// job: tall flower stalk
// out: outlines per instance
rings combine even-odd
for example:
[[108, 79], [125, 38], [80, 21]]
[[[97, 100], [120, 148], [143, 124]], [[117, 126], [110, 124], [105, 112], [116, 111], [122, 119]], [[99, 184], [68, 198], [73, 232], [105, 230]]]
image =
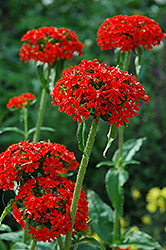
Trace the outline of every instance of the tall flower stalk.
[[71, 225], [71, 232], [68, 231], [66, 235], [65, 248], [65, 250], [69, 250], [70, 249], [72, 233], [73, 228], [75, 219], [78, 202], [80, 195], [81, 187], [83, 182], [90, 156], [95, 139], [96, 134], [100, 118], [98, 117], [94, 117], [92, 123], [88, 137], [84, 151], [79, 169], [78, 175], [77, 176], [75, 188], [73, 196], [73, 198], [70, 211]]

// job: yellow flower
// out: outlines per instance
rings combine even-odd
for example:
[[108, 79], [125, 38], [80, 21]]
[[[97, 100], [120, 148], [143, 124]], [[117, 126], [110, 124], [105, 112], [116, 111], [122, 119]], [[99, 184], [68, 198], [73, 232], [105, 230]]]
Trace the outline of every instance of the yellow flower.
[[152, 222], [151, 218], [149, 216], [145, 215], [144, 214], [141, 218], [142, 222], [147, 225], [147, 224], [151, 224]]
[[161, 197], [162, 195], [165, 199], [166, 197], [166, 188], [165, 186], [162, 190], [161, 188]]
[[157, 206], [156, 203], [149, 203], [146, 205], [146, 209], [151, 213], [153, 213], [157, 210]]
[[157, 201], [157, 204], [159, 208], [161, 213], [164, 213], [165, 211], [166, 205], [165, 201], [163, 197], [159, 197]]
[[133, 199], [135, 200], [141, 197], [141, 194], [139, 190], [134, 188], [131, 190]]
[[137, 249], [133, 243], [132, 245], [130, 245], [129, 249], [132, 250], [137, 250], [138, 248]]
[[147, 202], [151, 202], [156, 200], [160, 195], [160, 194], [161, 191], [159, 187], [153, 187], [155, 188], [151, 188], [147, 194], [146, 199]]

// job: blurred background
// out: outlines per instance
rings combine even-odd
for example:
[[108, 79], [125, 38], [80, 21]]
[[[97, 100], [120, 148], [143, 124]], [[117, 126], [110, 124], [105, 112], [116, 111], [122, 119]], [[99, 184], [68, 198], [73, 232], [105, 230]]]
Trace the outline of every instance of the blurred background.
[[[46, 26], [64, 27], [70, 29], [76, 33], [80, 41], [85, 44], [82, 57], [80, 58], [76, 57], [71, 61], [66, 62], [65, 67], [77, 64], [84, 58], [88, 60], [98, 59], [98, 61], [105, 62], [110, 65], [116, 65], [114, 51], [101, 51], [97, 45], [96, 38], [98, 29], [105, 19], [120, 14], [132, 15], [137, 14], [144, 15], [158, 22], [163, 31], [166, 32], [166, 0], [86, 0], [82, 1], [76, 0], [4, 0], [0, 0], [0, 117], [0, 129], [9, 126], [17, 126], [22, 128], [23, 125], [17, 112], [12, 112], [5, 107], [11, 97], [27, 92], [30, 92], [36, 95], [38, 101], [29, 110], [29, 128], [34, 127], [40, 100], [41, 86], [36, 74], [35, 65], [31, 62], [26, 64], [19, 59], [19, 51], [22, 44], [21, 37], [30, 29]], [[150, 51], [145, 51], [142, 58], [142, 67], [138, 80], [145, 84], [146, 92], [151, 98], [150, 104], [143, 104], [139, 113], [136, 117], [131, 120], [127, 128], [125, 128], [125, 140], [132, 138], [146, 137], [146, 140], [134, 159], [141, 161], [141, 165], [129, 165], [129, 171], [130, 177], [125, 186], [125, 214], [122, 222], [124, 227], [131, 225], [137, 225], [140, 229], [154, 236], [161, 244], [166, 246], [166, 191], [164, 188], [166, 185], [166, 99], [166, 39], [164, 39], [161, 46]], [[59, 112], [51, 103], [53, 99], [48, 95], [43, 124], [55, 128], [55, 133], [45, 132], [41, 131], [40, 140], [50, 140], [67, 146], [68, 150], [74, 152], [79, 162], [81, 155], [77, 146], [77, 141], [75, 136], [77, 125], [72, 119], [65, 114]], [[102, 153], [107, 140], [108, 123], [101, 121], [92, 155], [86, 175], [84, 186], [85, 190], [90, 189], [95, 190], [105, 202], [109, 203], [105, 189], [104, 178], [108, 167], [96, 168], [96, 164], [104, 160]], [[0, 134], [0, 152], [5, 151], [7, 147], [23, 139], [21, 135], [10, 132]], [[7, 202], [13, 194], [9, 192], [4, 193], [0, 190], [0, 214]], [[19, 228], [14, 219], [9, 215], [5, 220], [15, 231]], [[115, 140], [107, 155], [107, 160], [111, 160], [112, 155], [117, 148], [117, 140]], [[147, 194], [151, 188], [150, 196], [151, 204], [148, 208]], [[132, 63], [128, 71], [134, 73]], [[158, 198], [157, 194], [159, 194], [162, 201], [158, 202]], [[152, 189], [156, 186], [159, 193], [156, 194], [156, 189]], [[90, 118], [87, 123], [87, 128], [90, 123]], [[133, 54], [131, 60], [133, 60]]]

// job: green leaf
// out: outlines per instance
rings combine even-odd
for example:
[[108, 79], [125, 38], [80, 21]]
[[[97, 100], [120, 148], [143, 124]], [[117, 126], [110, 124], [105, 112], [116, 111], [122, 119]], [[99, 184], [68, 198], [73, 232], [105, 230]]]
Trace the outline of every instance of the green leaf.
[[8, 213], [9, 213], [13, 206], [12, 204], [14, 200], [15, 199], [11, 199], [8, 204], [5, 208], [1, 215], [0, 220], [0, 226], [2, 222]]
[[10, 228], [11, 227], [5, 224], [1, 224], [0, 227], [0, 231], [4, 231], [11, 232], [13, 230]]
[[100, 168], [102, 166], [114, 166], [117, 164], [115, 162], [111, 161], [105, 161], [98, 163], [96, 166], [96, 168]]
[[[144, 136], [143, 138], [135, 139], [130, 139], [125, 142], [124, 141], [123, 148], [123, 159], [124, 161], [128, 161], [132, 160], [133, 156], [135, 155], [138, 150], [139, 152], [139, 150], [143, 143], [146, 139]], [[118, 150], [116, 150], [113, 156], [112, 160], [115, 162], [117, 161], [119, 152], [119, 148]]]
[[22, 241], [23, 231], [24, 230], [22, 230], [18, 232], [14, 232], [4, 233], [0, 234], [0, 239], [2, 240], [14, 242], [21, 242]]
[[141, 68], [141, 60], [140, 56], [136, 56], [134, 61], [136, 73], [137, 77], [139, 75]]
[[162, 248], [160, 244], [153, 238], [148, 234], [140, 231], [137, 231], [125, 238], [125, 239], [122, 244], [118, 245], [118, 247], [128, 247], [132, 244], [134, 244], [136, 248], [138, 248], [144, 250], [162, 250]]
[[78, 241], [81, 242], [86, 242], [86, 241], [99, 247], [101, 247], [101, 245], [95, 238], [91, 237], [85, 237], [83, 238], [82, 238]]
[[29, 248], [26, 244], [21, 242], [16, 242], [18, 243], [13, 244], [11, 248], [9, 249], [12, 250], [28, 250]]
[[51, 250], [55, 248], [53, 248], [55, 244], [55, 242], [48, 243], [50, 242], [44, 242], [46, 243], [38, 241], [37, 244], [37, 250]]
[[104, 249], [100, 246], [101, 247], [87, 243], [79, 243], [77, 247], [77, 250], [101, 250]]
[[117, 169], [113, 168], [112, 168], [108, 170], [105, 180], [107, 193], [109, 198], [112, 203], [112, 205], [117, 211], [120, 216], [124, 215], [123, 214], [124, 196], [124, 190], [123, 188], [124, 182], [125, 184], [128, 179], [128, 172], [125, 170], [118, 171]]
[[[42, 126], [41, 125], [40, 130], [46, 131], [55, 132], [55, 129], [54, 129], [50, 127], [46, 127]], [[36, 127], [29, 129], [28, 133], [29, 135], [36, 131]]]
[[3, 250], [8, 250], [7, 246], [5, 245], [1, 239], [0, 240], [0, 249]]
[[111, 207], [102, 201], [98, 195], [93, 191], [88, 191], [88, 195], [87, 196], [89, 203], [89, 216], [92, 221], [92, 225], [93, 229], [98, 235], [105, 243], [110, 244], [113, 238], [113, 227], [114, 217], [114, 213]]
[[37, 73], [41, 83], [44, 89], [45, 87], [46, 89], [46, 85], [47, 83], [45, 79], [44, 74], [43, 64], [41, 62], [37, 62]]
[[16, 127], [5, 127], [7, 128], [0, 129], [0, 134], [1, 134], [8, 131], [9, 132], [14, 132], [19, 133], [23, 135], [24, 135], [24, 131]]
[[117, 135], [117, 129], [115, 125], [116, 124], [112, 124], [109, 129], [107, 136], [108, 137], [108, 141], [103, 153], [103, 157], [106, 157], [106, 154], [108, 150], [111, 146], [112, 143], [115, 139]]
[[86, 124], [85, 125], [85, 121], [84, 119], [82, 123], [78, 123], [77, 132], [77, 138], [79, 150], [82, 152], [84, 152], [85, 145], [85, 141], [84, 137]]

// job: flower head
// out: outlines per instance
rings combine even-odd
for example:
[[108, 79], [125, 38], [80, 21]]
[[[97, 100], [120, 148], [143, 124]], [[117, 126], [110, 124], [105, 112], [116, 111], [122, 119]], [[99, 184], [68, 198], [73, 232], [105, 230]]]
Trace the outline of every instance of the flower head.
[[[39, 176], [34, 178], [33, 177], [33, 181], [28, 181], [18, 188], [18, 193], [15, 198], [17, 202], [21, 205], [21, 211], [18, 210], [15, 203], [13, 203], [13, 214], [15, 218], [20, 225], [24, 227], [25, 225], [23, 219], [29, 218], [30, 222], [30, 226], [28, 229], [29, 233], [33, 234], [33, 238], [42, 241], [47, 241], [56, 240], [59, 234], [65, 235], [67, 231], [71, 231], [70, 209], [74, 191], [75, 183], [65, 178], [60, 176], [50, 180], [46, 177]], [[82, 188], [78, 204], [78, 207], [76, 215], [76, 219], [74, 225], [74, 233], [80, 231], [84, 231], [87, 229], [88, 213], [88, 204], [85, 193]]]
[[42, 28], [34, 29], [29, 31], [22, 37], [21, 41], [25, 42], [22, 46], [20, 50], [20, 58], [21, 60], [25, 60], [25, 64], [28, 60], [34, 59], [32, 60], [39, 61], [44, 63], [48, 62], [50, 65], [55, 62], [56, 59], [64, 59], [71, 60], [73, 57], [73, 53], [76, 51], [80, 57], [81, 53], [82, 55], [82, 50], [84, 45], [80, 42], [79, 41], [76, 34], [69, 29], [64, 28], [46, 27], [40, 27]]
[[123, 15], [118, 15], [111, 18], [107, 18], [104, 22], [99, 28], [97, 35], [98, 46], [101, 46], [101, 50], [106, 50], [110, 49], [114, 47], [114, 49], [118, 48], [122, 51], [126, 52], [127, 51], [138, 49], [141, 45], [148, 50], [153, 48], [152, 46], [159, 45], [162, 40], [165, 36], [161, 29], [158, 25], [154, 20], [144, 16], [136, 15], [131, 16]]
[[84, 59], [80, 64], [63, 71], [61, 79], [56, 84], [52, 92], [53, 104], [55, 105], [59, 104], [59, 111], [63, 111], [69, 115], [74, 115], [73, 120], [77, 120], [80, 124], [83, 118], [88, 119], [89, 115], [98, 116], [107, 121], [111, 124], [115, 123], [116, 127], [123, 125], [129, 121], [129, 119], [136, 115], [140, 105], [139, 101], [142, 100], [148, 103], [150, 97], [146, 95], [142, 85], [137, 80], [135, 76], [130, 75], [126, 72], [122, 71], [117, 67], [110, 67], [103, 63], [99, 63], [96, 59], [92, 61], [88, 61]]
[[6, 151], [0, 154], [0, 188], [4, 190], [12, 190], [15, 186], [14, 182], [16, 181], [18, 185], [22, 185], [33, 178], [39, 173], [43, 177], [49, 176], [50, 186], [52, 181], [54, 181], [54, 178], [58, 176], [62, 173], [65, 173], [69, 171], [74, 171], [79, 165], [75, 158], [74, 154], [68, 151], [65, 146], [56, 143], [52, 143], [44, 141], [37, 143], [29, 142], [31, 143], [21, 141], [20, 143], [11, 145]]
[[13, 107], [20, 109], [29, 104], [29, 100], [30, 101], [35, 99], [35, 95], [31, 93], [27, 93], [29, 92], [25, 93], [25, 94], [23, 93], [20, 95], [16, 97], [10, 98], [9, 102], [8, 102], [7, 106], [10, 110]]

